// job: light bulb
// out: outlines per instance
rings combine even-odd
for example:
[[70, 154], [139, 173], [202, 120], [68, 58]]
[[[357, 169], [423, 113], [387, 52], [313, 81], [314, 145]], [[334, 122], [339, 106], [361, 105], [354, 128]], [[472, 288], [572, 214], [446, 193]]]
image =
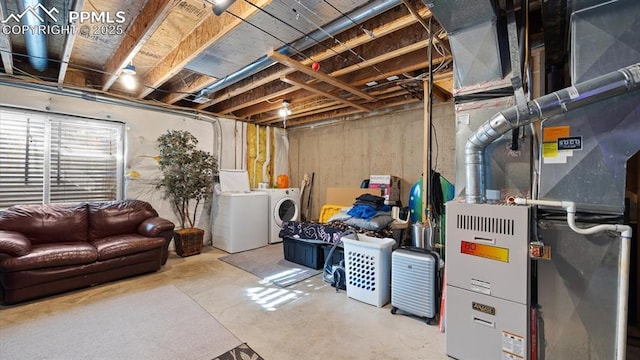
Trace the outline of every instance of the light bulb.
[[132, 74], [122, 74], [121, 79], [122, 83], [126, 89], [131, 90], [132, 90], [136, 89], [137, 85], [137, 81], [136, 80]]

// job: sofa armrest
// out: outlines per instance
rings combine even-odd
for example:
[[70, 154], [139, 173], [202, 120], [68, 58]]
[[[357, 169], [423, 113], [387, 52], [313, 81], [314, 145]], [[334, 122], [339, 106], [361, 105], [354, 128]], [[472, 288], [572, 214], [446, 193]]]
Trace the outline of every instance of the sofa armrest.
[[27, 237], [20, 233], [12, 231], [0, 230], [0, 253], [4, 253], [15, 257], [27, 255], [31, 250], [31, 242]]
[[172, 222], [163, 218], [157, 217], [145, 219], [138, 227], [138, 232], [142, 235], [149, 237], [163, 236], [166, 231], [171, 231], [175, 228], [175, 224]]

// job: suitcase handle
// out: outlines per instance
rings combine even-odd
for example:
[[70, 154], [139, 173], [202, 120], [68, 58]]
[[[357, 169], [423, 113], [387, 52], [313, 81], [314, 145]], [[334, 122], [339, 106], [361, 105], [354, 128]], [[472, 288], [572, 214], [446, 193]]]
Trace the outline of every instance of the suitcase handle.
[[399, 248], [409, 251], [422, 253], [427, 254], [431, 254], [432, 252], [430, 250], [418, 247], [410, 246], [403, 246]]

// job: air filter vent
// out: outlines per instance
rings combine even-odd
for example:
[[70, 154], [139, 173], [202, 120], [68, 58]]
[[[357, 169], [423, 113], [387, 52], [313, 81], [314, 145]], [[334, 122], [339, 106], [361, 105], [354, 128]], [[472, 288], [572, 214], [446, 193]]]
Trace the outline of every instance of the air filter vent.
[[457, 214], [457, 228], [463, 230], [468, 230], [507, 235], [514, 235], [515, 223], [513, 219], [468, 215]]

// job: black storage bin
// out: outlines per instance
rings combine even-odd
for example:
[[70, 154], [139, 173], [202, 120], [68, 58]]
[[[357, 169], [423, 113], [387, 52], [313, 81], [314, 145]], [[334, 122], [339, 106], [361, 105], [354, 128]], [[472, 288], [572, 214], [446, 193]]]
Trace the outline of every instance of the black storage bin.
[[321, 249], [321, 244], [312, 243], [300, 240], [284, 237], [283, 242], [284, 258], [289, 261], [315, 269], [321, 269], [324, 264], [324, 260], [323, 253]]
[[[337, 246], [339, 247], [336, 247], [331, 256], [331, 261], [327, 264], [330, 265], [335, 265], [339, 264], [339, 262], [344, 260], [344, 250], [341, 246]], [[333, 245], [322, 245], [322, 247], [324, 255], [324, 260], [322, 261], [326, 262]]]

